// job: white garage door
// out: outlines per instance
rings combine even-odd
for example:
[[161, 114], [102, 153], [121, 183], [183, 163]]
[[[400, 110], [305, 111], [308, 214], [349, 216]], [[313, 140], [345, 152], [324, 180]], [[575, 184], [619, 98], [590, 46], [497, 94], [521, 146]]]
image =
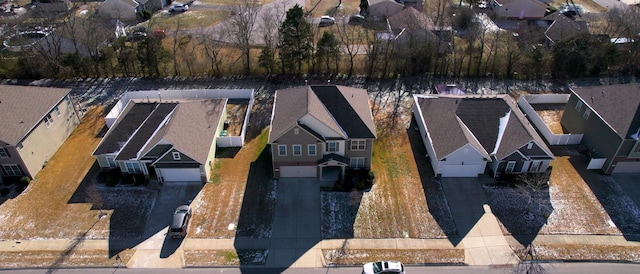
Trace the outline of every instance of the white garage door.
[[317, 167], [315, 166], [281, 166], [280, 169], [280, 177], [295, 177], [299, 178], [306, 177], [317, 177]]
[[200, 172], [199, 168], [161, 168], [157, 170], [157, 175], [162, 177], [165, 182], [184, 182], [201, 181]]
[[481, 165], [443, 165], [441, 177], [477, 177], [481, 168]]
[[640, 173], [640, 162], [618, 162], [612, 173]]

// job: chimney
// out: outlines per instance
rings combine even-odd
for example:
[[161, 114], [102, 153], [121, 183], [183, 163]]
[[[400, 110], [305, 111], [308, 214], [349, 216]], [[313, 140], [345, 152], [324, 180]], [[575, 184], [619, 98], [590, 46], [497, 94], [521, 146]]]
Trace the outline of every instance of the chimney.
[[594, 96], [591, 96], [591, 101], [593, 105], [594, 103]]
[[161, 94], [160, 92], [156, 93], [158, 94], [160, 104], [162, 102], [161, 99], [162, 101]]
[[604, 90], [602, 91], [601, 92], [603, 99], [605, 96], [605, 91]]

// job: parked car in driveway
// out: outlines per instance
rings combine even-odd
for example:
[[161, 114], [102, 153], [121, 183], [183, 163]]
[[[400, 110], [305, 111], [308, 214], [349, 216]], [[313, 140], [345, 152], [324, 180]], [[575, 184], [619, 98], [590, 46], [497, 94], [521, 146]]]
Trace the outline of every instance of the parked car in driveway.
[[333, 25], [335, 22], [335, 18], [330, 16], [321, 16], [319, 24], [319, 27], [324, 27]]
[[186, 4], [174, 4], [169, 8], [169, 12], [184, 12], [188, 10], [189, 8], [190, 7]]
[[392, 273], [397, 273], [404, 274], [404, 266], [401, 262], [397, 261], [380, 261], [376, 262], [372, 262], [364, 264], [362, 274], [371, 274]]
[[189, 221], [191, 217], [192, 213], [191, 209], [189, 205], [182, 205], [175, 209], [173, 216], [172, 221], [169, 228], [169, 235], [173, 238], [183, 238], [186, 236], [188, 227]]

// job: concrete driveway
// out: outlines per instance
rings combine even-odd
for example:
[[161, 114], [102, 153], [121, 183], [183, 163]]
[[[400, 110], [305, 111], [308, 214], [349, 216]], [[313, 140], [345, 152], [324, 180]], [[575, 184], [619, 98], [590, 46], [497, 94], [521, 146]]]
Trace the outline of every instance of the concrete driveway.
[[[127, 268], [169, 268], [184, 267], [184, 261], [181, 247], [184, 239], [172, 239], [166, 235], [172, 216], [173, 211], [180, 205], [185, 204], [193, 200], [203, 187], [201, 183], [197, 182], [195, 183], [168, 183], [163, 185], [158, 196], [155, 201], [153, 208], [148, 218], [146, 227], [142, 237], [142, 242], [135, 247], [136, 251], [132, 258], [127, 264]], [[199, 214], [195, 210], [192, 214]]]

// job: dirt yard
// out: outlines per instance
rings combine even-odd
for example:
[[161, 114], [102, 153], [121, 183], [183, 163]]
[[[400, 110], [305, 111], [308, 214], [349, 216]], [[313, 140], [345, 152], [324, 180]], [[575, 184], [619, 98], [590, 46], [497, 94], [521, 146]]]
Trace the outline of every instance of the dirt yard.
[[27, 239], [50, 239], [91, 237], [95, 233], [102, 235], [99, 231], [109, 231], [111, 211], [106, 211], [107, 216], [101, 219], [97, 218], [99, 210], [92, 210], [92, 203], [70, 203], [70, 199], [95, 161], [91, 154], [97, 145], [101, 138], [99, 134], [105, 126], [102, 107], [93, 107], [86, 113], [78, 127], [50, 160], [47, 166], [37, 174], [36, 178], [30, 185], [23, 194], [0, 205], [0, 239], [10, 240]]
[[565, 133], [562, 128], [562, 126], [560, 122], [566, 105], [564, 104], [534, 104], [533, 106], [537, 114], [541, 117], [544, 122], [551, 131], [556, 134], [563, 134]]

